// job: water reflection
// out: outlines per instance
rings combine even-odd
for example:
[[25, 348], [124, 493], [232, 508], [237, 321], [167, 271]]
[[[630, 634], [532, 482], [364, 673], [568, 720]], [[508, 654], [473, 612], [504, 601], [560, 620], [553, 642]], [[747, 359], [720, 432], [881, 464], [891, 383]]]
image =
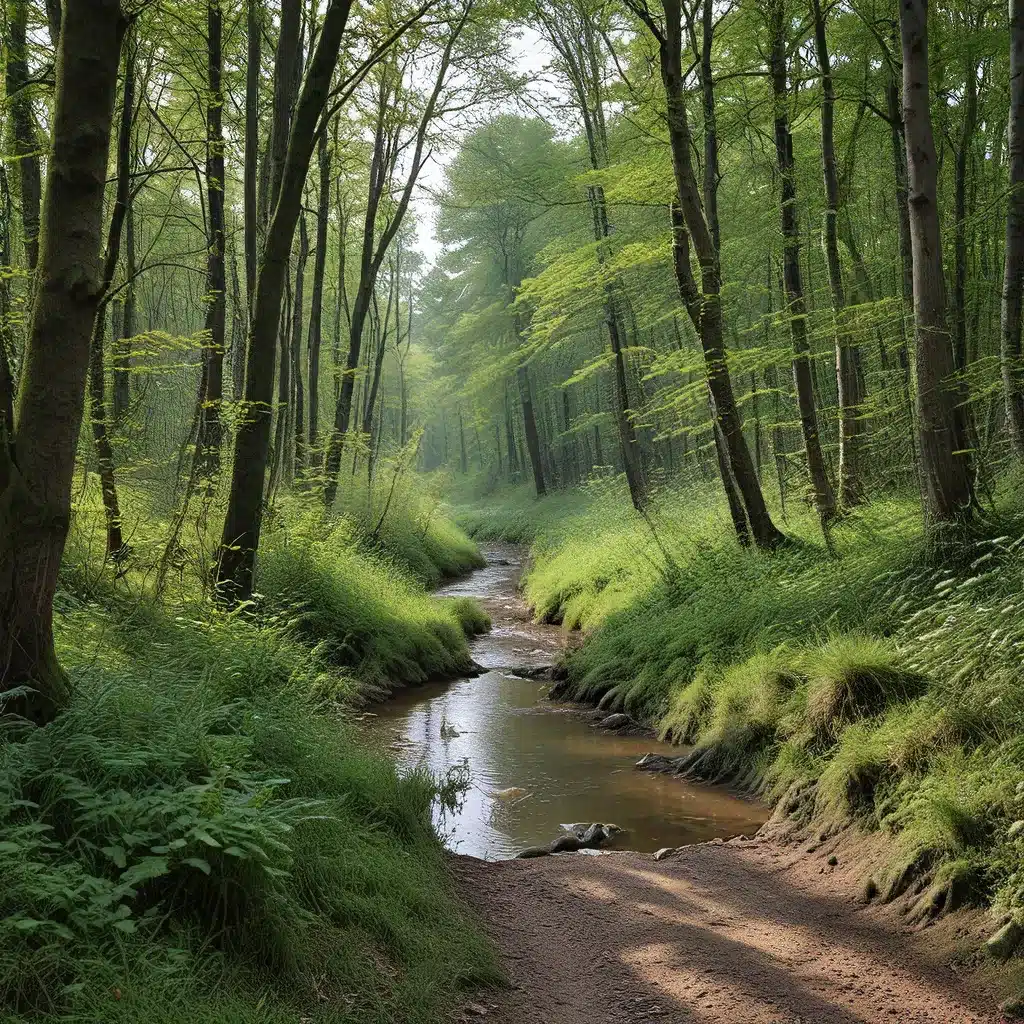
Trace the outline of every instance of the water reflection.
[[515, 589], [520, 557], [516, 548], [494, 545], [487, 552], [491, 566], [446, 589], [443, 594], [481, 597], [495, 621], [494, 631], [474, 644], [474, 658], [490, 670], [477, 677], [408, 690], [381, 707], [372, 727], [404, 766], [424, 765], [437, 775], [466, 762], [473, 782], [460, 811], [444, 823], [450, 847], [462, 853], [491, 858], [510, 857], [525, 846], [548, 843], [569, 822], [611, 821], [626, 830], [616, 846], [644, 851], [756, 831], [767, 812], [719, 789], [685, 784], [676, 779], [636, 772], [632, 766], [649, 750], [680, 751], [646, 739], [598, 733], [574, 711], [547, 703], [543, 684], [514, 676], [507, 668], [550, 663], [562, 644], [558, 628], [533, 625]]

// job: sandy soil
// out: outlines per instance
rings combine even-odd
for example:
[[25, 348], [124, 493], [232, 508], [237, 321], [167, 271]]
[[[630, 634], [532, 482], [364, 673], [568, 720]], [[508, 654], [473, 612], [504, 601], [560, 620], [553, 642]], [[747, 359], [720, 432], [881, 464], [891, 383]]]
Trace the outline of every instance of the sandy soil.
[[948, 965], [956, 923], [910, 932], [891, 908], [865, 907], [857, 897], [858, 879], [865, 877], [843, 854], [837, 867], [828, 867], [829, 845], [808, 851], [763, 838], [687, 847], [659, 863], [642, 854], [575, 855], [489, 863], [457, 857], [453, 868], [465, 898], [481, 915], [499, 947], [513, 987], [508, 992], [486, 993], [455, 1015], [456, 1019], [493, 1021], [497, 1024], [770, 1024], [892, 1024], [993, 1024], [1000, 1019], [992, 997], [969, 987]]

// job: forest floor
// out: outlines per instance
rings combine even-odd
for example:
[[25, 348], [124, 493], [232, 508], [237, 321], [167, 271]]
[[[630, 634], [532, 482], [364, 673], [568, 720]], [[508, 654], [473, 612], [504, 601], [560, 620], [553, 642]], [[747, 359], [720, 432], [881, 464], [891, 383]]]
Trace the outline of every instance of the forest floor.
[[[993, 995], [980, 972], [950, 966], [987, 933], [982, 918], [961, 913], [918, 932], [901, 925], [893, 908], [865, 906], [859, 896], [864, 871], [842, 847], [824, 844], [812, 853], [766, 836], [684, 847], [660, 862], [641, 854], [566, 855], [536, 859], [490, 862], [458, 857], [453, 868], [467, 901], [479, 912], [499, 949], [512, 988], [502, 992], [489, 991], [458, 1013], [454, 1019], [484, 1019], [500, 1024], [796, 1024], [993, 1024], [1001, 1019]], [[832, 849], [840, 850], [840, 864], [829, 867]]]

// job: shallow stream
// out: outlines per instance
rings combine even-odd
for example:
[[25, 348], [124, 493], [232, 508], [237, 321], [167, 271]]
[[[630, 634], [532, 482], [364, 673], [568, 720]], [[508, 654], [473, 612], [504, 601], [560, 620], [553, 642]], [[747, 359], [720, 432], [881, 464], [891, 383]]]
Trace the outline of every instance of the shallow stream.
[[368, 726], [407, 768], [422, 764], [437, 775], [465, 762], [472, 782], [461, 810], [440, 822], [451, 850], [483, 858], [508, 858], [527, 846], [548, 844], [571, 822], [612, 822], [625, 830], [614, 847], [643, 851], [753, 833], [766, 819], [767, 811], [718, 788], [685, 783], [675, 778], [635, 771], [634, 764], [646, 751], [680, 754], [680, 750], [648, 738], [620, 736], [595, 730], [578, 708], [547, 701], [548, 685], [516, 676], [512, 669], [553, 664], [565, 643], [559, 627], [534, 624], [516, 589], [524, 551], [515, 545], [493, 544], [483, 547], [488, 566], [438, 591], [438, 596], [471, 596], [481, 601], [493, 619], [492, 631], [472, 642], [473, 658], [487, 670], [479, 676], [405, 690], [377, 709]]

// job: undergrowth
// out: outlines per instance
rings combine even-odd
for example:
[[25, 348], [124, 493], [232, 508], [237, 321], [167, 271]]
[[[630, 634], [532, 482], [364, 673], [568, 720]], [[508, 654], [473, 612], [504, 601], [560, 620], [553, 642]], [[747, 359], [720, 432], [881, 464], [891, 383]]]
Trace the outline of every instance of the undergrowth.
[[[834, 555], [825, 550], [811, 516], [802, 511], [783, 524], [793, 543], [770, 555], [742, 550], [734, 540], [717, 494], [696, 490], [660, 496], [645, 519], [635, 515], [622, 495], [600, 486], [535, 503], [537, 514], [526, 593], [538, 617], [588, 631], [568, 660], [568, 680], [558, 688], [567, 697], [630, 713], [689, 749], [675, 768], [679, 773], [738, 786], [821, 824], [856, 824], [892, 834], [893, 857], [882, 895], [917, 894], [911, 913], [920, 920], [967, 902], [993, 903], [1024, 917], [1024, 685], [1024, 615], [1024, 523], [1010, 485], [973, 531], [939, 553], [925, 545], [917, 499], [877, 501], [850, 512], [832, 529]], [[458, 513], [466, 528], [499, 533], [508, 519], [480, 509]]]
[[76, 520], [58, 593], [56, 631], [59, 655], [73, 685], [73, 704], [42, 730], [11, 718], [1, 719], [0, 762], [0, 1019], [171, 1024], [293, 1024], [297, 1020], [335, 1023], [435, 1022], [471, 987], [498, 977], [489, 950], [453, 892], [431, 816], [436, 803], [452, 808], [461, 797], [464, 779], [399, 773], [392, 761], [369, 749], [347, 720], [346, 708], [370, 687], [415, 681], [468, 664], [466, 633], [485, 627], [485, 616], [470, 602], [435, 601], [421, 585], [479, 557], [462, 533], [432, 517], [435, 543], [452, 548], [445, 559], [370, 538], [352, 517], [269, 530], [259, 569], [260, 597], [233, 613], [217, 612], [195, 587], [187, 564], [159, 598], [152, 592], [159, 543], [136, 529], [131, 563], [119, 576], [99, 563], [87, 507]]

